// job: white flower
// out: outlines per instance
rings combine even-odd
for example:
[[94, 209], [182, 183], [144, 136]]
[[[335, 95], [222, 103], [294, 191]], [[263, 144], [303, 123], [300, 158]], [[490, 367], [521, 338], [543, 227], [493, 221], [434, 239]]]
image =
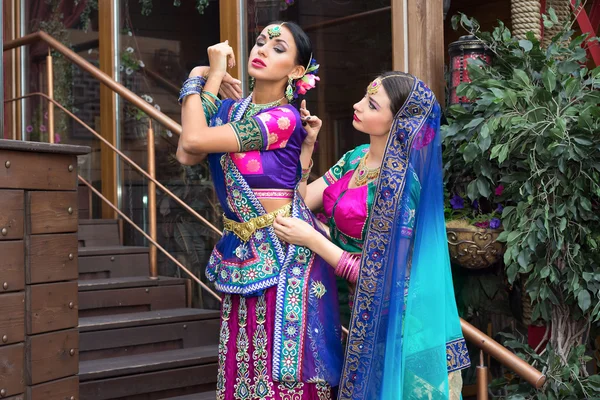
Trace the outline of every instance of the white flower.
[[120, 64], [119, 69], [121, 72], [124, 70], [124, 66], [122, 65], [121, 66]]
[[139, 60], [138, 63], [139, 66], [143, 68], [145, 67], [145, 65], [143, 61], [141, 60]]
[[153, 98], [146, 94], [141, 95], [142, 98], [149, 103], [152, 103], [153, 102]]
[[172, 137], [173, 135], [173, 134], [169, 129], [168, 131], [167, 129], [166, 134], [168, 137]]
[[134, 53], [134, 49], [131, 47], [129, 47], [125, 50], [129, 53]]
[[93, 50], [94, 49], [89, 49], [88, 52], [88, 54], [92, 54]]
[[128, 31], [128, 36], [132, 36], [132, 32], [130, 31]]
[[125, 72], [126, 72], [127, 75], [131, 75], [133, 72], [133, 70], [132, 69], [128, 67]]
[[159, 105], [157, 104], [154, 105], [155, 109], [158, 109], [156, 110], [161, 111], [161, 109]]

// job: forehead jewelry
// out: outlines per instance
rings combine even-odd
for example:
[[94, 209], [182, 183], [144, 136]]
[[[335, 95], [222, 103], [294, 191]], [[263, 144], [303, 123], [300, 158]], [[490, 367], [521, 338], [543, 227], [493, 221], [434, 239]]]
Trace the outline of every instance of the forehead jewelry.
[[377, 78], [370, 84], [369, 85], [367, 89], [367, 93], [370, 95], [373, 95], [377, 93], [382, 85], [382, 80], [393, 77], [406, 77], [406, 75], [399, 74], [395, 74], [393, 75], [389, 75], [383, 78]]
[[270, 40], [271, 39], [281, 36], [281, 26], [283, 26], [283, 23], [281, 24], [268, 29], [267, 32]]
[[368, 95], [372, 95], [376, 94], [381, 86], [382, 82], [382, 80], [381, 78], [377, 78], [368, 86], [367, 91]]

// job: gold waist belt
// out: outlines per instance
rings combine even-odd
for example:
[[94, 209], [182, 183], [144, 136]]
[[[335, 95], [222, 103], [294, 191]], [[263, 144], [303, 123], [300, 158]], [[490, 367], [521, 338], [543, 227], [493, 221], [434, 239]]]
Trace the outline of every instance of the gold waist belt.
[[224, 226], [224, 230], [231, 231], [243, 241], [245, 242], [249, 240], [254, 233], [258, 230], [272, 225], [276, 217], [280, 215], [287, 217], [291, 215], [291, 203], [289, 203], [284, 206], [269, 213], [251, 219], [245, 222], [240, 222], [234, 221], [223, 216]]

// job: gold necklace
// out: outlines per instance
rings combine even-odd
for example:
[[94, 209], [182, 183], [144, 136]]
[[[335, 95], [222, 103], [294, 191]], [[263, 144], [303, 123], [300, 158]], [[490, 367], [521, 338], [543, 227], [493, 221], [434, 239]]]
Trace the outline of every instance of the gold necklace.
[[366, 163], [369, 153], [362, 157], [357, 167], [356, 172], [354, 179], [355, 186], [362, 186], [370, 181], [374, 180], [374, 179], [378, 178], [380, 171], [380, 167], [372, 168], [374, 169], [369, 169]]
[[250, 102], [244, 115], [245, 119], [253, 116], [266, 109], [274, 107], [281, 105], [282, 101], [286, 98], [285, 97], [284, 95], [283, 97], [275, 101], [269, 103], [263, 104], [257, 104]]

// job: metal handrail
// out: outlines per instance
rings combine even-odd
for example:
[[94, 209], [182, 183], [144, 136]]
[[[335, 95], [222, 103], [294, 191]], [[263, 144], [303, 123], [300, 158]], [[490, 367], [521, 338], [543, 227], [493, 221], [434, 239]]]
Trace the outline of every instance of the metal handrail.
[[178, 123], [159, 111], [127, 88], [114, 80], [109, 76], [51, 36], [44, 31], [39, 31], [4, 43], [3, 50], [6, 51], [27, 45], [42, 41], [81, 68], [89, 73], [95, 78], [112, 90], [144, 112], [163, 126], [176, 134], [181, 134], [182, 128]]
[[[40, 31], [6, 43], [4, 47], [4, 51], [33, 43], [39, 40], [43, 41], [99, 80], [112, 90], [128, 100], [162, 125], [173, 132], [181, 134], [181, 126], [120, 84], [111, 79], [108, 75], [101, 71], [46, 33]], [[546, 380], [546, 376], [485, 334], [461, 318], [460, 322], [465, 339], [469, 340], [503, 364], [507, 366], [533, 386], [538, 389], [542, 387]], [[210, 227], [217, 233], [222, 234], [217, 228], [201, 216], [115, 147], [98, 133], [53, 99], [43, 93], [38, 92], [5, 101], [5, 103], [16, 101], [27, 97], [40, 96], [51, 102], [77, 121], [130, 164], [135, 169], [168, 194], [187, 210]], [[190, 271], [186, 268], [124, 214], [89, 183], [79, 176], [79, 180], [87, 186], [116, 212], [145, 236], [155, 247], [163, 252], [172, 261], [219, 301], [221, 301], [220, 297]], [[342, 327], [344, 332], [348, 332], [346, 328]]]
[[78, 174], [78, 179], [83, 183], [104, 202], [122, 217], [128, 223], [137, 230], [159, 250], [180, 268], [185, 272], [205, 290], [209, 292], [215, 299], [221, 302], [221, 297], [213, 291], [203, 282], [182, 264], [165, 249], [161, 246], [138, 226], [120, 210], [115, 206], [93, 186]]
[[83, 121], [55, 100], [43, 93], [39, 92], [35, 92], [19, 97], [5, 100], [4, 103], [8, 103], [35, 96], [41, 97], [52, 103], [72, 118], [106, 145], [113, 151], [117, 153], [125, 161], [137, 171], [155, 184], [158, 188], [162, 190], [187, 211], [191, 213], [195, 217], [204, 223], [213, 230], [216, 234], [220, 235], [224, 234], [222, 232], [205, 218], [199, 214], [187, 204], [163, 185], [149, 174], [142, 168], [122, 152], [115, 147], [111, 143]]

